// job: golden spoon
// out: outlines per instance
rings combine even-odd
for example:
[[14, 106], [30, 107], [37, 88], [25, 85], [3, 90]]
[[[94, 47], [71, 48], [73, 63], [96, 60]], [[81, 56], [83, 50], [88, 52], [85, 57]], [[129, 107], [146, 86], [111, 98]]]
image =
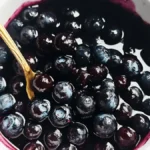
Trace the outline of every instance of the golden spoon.
[[32, 70], [26, 61], [24, 57], [21, 53], [20, 51], [11, 37], [7, 31], [4, 26], [0, 25], [0, 33], [1, 37], [9, 48], [14, 56], [15, 57], [22, 68], [22, 70], [23, 70], [26, 81], [26, 91], [29, 99], [32, 100], [34, 99], [35, 95], [32, 89], [31, 84], [32, 81], [36, 74], [36, 73], [32, 71]]

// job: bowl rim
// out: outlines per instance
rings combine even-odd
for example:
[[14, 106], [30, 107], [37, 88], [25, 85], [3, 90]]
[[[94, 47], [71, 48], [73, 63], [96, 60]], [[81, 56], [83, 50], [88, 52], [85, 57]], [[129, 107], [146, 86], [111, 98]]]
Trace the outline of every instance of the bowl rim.
[[[4, 23], [5, 28], [7, 28], [9, 24], [12, 20], [16, 18], [16, 16], [20, 14], [20, 12], [25, 8], [23, 7], [27, 7], [33, 5], [39, 4], [47, 0], [26, 0], [28, 1], [24, 2], [18, 7], [17, 8], [14, 12], [10, 18], [9, 16], [9, 18], [5, 24]], [[12, 142], [8, 140], [10, 139], [7, 139], [0, 131], [0, 141], [1, 143], [5, 142], [5, 146], [8, 148], [10, 149], [8, 150], [19, 150], [19, 148], [18, 148], [12, 143], [10, 143]], [[139, 150], [139, 148], [142, 148], [148, 141], [149, 139], [150, 141], [150, 132], [149, 132], [142, 141], [139, 142], [137, 146], [136, 146], [134, 150]], [[120, 3], [116, 3], [116, 1], [114, 1], [114, 2], [116, 5], [120, 5], [122, 8], [122, 4]], [[113, 3], [113, 1], [114, 0], [111, 0], [109, 1]]]

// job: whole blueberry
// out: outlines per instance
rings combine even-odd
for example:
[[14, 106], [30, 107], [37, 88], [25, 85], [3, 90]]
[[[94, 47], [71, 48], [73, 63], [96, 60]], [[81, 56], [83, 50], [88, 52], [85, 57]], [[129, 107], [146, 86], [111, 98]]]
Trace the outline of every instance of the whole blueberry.
[[123, 32], [121, 28], [117, 25], [112, 25], [111, 22], [108, 26], [107, 24], [105, 28], [104, 27], [103, 38], [106, 44], [113, 45], [119, 43], [122, 39]]
[[139, 60], [138, 60], [136, 56], [132, 55], [125, 55], [123, 59], [123, 63], [122, 63], [124, 71], [126, 76], [132, 78], [137, 76], [141, 73], [143, 69], [142, 65]]
[[72, 34], [68, 33], [60, 33], [55, 36], [54, 45], [57, 51], [63, 53], [68, 54], [72, 54], [75, 50], [75, 48], [76, 44], [75, 39]]
[[22, 76], [16, 75], [18, 76], [14, 76], [10, 82], [9, 87], [12, 94], [17, 96], [24, 95], [26, 91], [25, 88], [25, 78]]
[[36, 92], [41, 93], [47, 92], [50, 91], [53, 86], [54, 82], [54, 80], [50, 75], [44, 74], [36, 74], [36, 75], [33, 80], [32, 83], [33, 88]]
[[40, 141], [33, 141], [28, 143], [24, 146], [23, 150], [45, 150], [44, 146], [43, 145]]
[[116, 118], [117, 121], [121, 124], [128, 124], [129, 122], [129, 120], [132, 115], [132, 107], [130, 105], [123, 103], [119, 106], [121, 107], [115, 111], [114, 114]]
[[67, 55], [63, 56], [60, 56], [55, 60], [54, 65], [55, 69], [60, 73], [64, 75], [68, 75], [72, 70], [75, 65], [75, 62], [71, 56]]
[[115, 76], [114, 79], [115, 85], [118, 91], [119, 90], [120, 91], [129, 87], [130, 83], [130, 80], [124, 75], [117, 75], [119, 76]]
[[26, 112], [26, 102], [22, 101], [17, 101], [14, 107], [15, 111], [21, 113], [21, 114], [25, 114]]
[[81, 94], [76, 100], [76, 107], [77, 113], [83, 117], [81, 118], [85, 118], [93, 114], [95, 110], [95, 108], [96, 102], [95, 102], [93, 97], [91, 96], [90, 96], [83, 94], [84, 95]]
[[108, 113], [110, 113], [114, 111], [117, 107], [119, 103], [119, 101], [118, 97], [113, 90], [109, 89], [105, 89], [100, 92], [98, 93], [97, 94], [95, 98], [97, 103], [97, 107], [98, 106], [100, 111], [104, 111]]
[[38, 36], [36, 40], [36, 45], [38, 49], [36, 50], [42, 55], [53, 54], [54, 50], [54, 39], [55, 35], [53, 34], [48, 35], [44, 34], [42, 34]]
[[91, 60], [91, 51], [89, 47], [85, 45], [80, 45], [76, 47], [75, 56], [75, 60], [78, 66], [88, 66], [90, 64]]
[[115, 137], [115, 141], [118, 146], [121, 150], [128, 149], [133, 149], [135, 146], [138, 140], [138, 136], [136, 132], [132, 129], [127, 127], [122, 127], [116, 132]]
[[29, 107], [29, 113], [33, 119], [34, 119], [39, 122], [41, 122], [45, 120], [47, 118], [50, 111], [51, 107], [50, 101], [49, 101], [45, 99], [37, 99], [33, 101]]
[[70, 103], [70, 101], [73, 97], [74, 89], [73, 85], [71, 83], [64, 81], [60, 81], [62, 82], [58, 82], [55, 86], [53, 90], [52, 95], [53, 99], [58, 103], [64, 104], [66, 103]]
[[7, 112], [13, 108], [16, 102], [16, 100], [12, 94], [4, 94], [0, 96], [0, 114], [3, 114]]
[[44, 142], [47, 148], [53, 150], [57, 149], [60, 145], [62, 142], [62, 134], [60, 130], [58, 129], [57, 129], [53, 131], [50, 131], [44, 135]]
[[9, 24], [7, 28], [8, 31], [10, 35], [14, 38], [18, 40], [20, 39], [20, 35], [19, 37], [20, 32], [24, 26], [24, 23], [19, 19], [13, 19]]
[[47, 74], [52, 74], [53, 70], [53, 64], [50, 62], [49, 62], [45, 64], [44, 69], [44, 73]]
[[72, 115], [71, 108], [68, 106], [63, 105], [61, 106], [57, 106], [51, 111], [49, 116], [49, 120], [54, 127], [59, 128], [64, 128], [69, 125], [72, 121]]
[[37, 124], [29, 122], [30, 123], [27, 123], [24, 129], [24, 135], [27, 139], [32, 140], [38, 139], [42, 133], [42, 126], [39, 124]]
[[91, 16], [87, 18], [86, 18], [84, 23], [84, 27], [86, 31], [93, 34], [98, 33], [104, 29], [105, 25], [105, 19], [101, 17], [97, 16]]
[[131, 127], [139, 134], [145, 135], [146, 134], [149, 132], [150, 125], [150, 121], [148, 117], [146, 115], [142, 114], [138, 114], [134, 115], [131, 119]]
[[75, 19], [80, 17], [80, 13], [78, 9], [76, 8], [66, 7], [68, 8], [64, 8], [63, 13], [64, 17], [69, 20], [75, 20]]
[[36, 39], [38, 36], [38, 32], [36, 28], [32, 26], [26, 26], [21, 30], [20, 35], [20, 41], [21, 43], [26, 45], [30, 44], [34, 44]]
[[101, 45], [97, 45], [99, 46], [95, 46], [93, 49], [93, 55], [97, 62], [99, 63], [106, 64], [110, 58], [110, 50]]
[[125, 101], [131, 105], [134, 109], [136, 109], [140, 108], [143, 100], [144, 96], [142, 92], [138, 87], [134, 86], [133, 86], [129, 88], [124, 90], [120, 93], [120, 95], [124, 101]]
[[107, 78], [103, 80], [101, 84], [101, 88], [102, 90], [105, 89], [110, 89], [115, 91], [115, 84], [113, 80], [109, 78]]
[[78, 146], [83, 145], [86, 141], [88, 137], [88, 129], [84, 124], [77, 122], [75, 123], [74, 123], [70, 126], [69, 126], [67, 134], [67, 137], [70, 143], [71, 143]]
[[117, 129], [117, 123], [113, 115], [105, 114], [98, 114], [100, 115], [96, 115], [94, 118], [93, 123], [93, 131], [95, 135], [103, 139], [107, 138], [111, 138], [109, 137], [113, 136]]
[[110, 72], [114, 72], [114, 69], [119, 69], [120, 65], [121, 67], [122, 61], [122, 57], [123, 57], [121, 53], [119, 51], [112, 49], [110, 49], [110, 58], [107, 63], [108, 68], [112, 71]]
[[101, 83], [101, 81], [105, 79], [108, 73], [108, 70], [106, 66], [102, 65], [94, 65], [96, 66], [92, 66], [88, 68], [88, 72], [90, 75], [90, 79], [89, 79], [91, 83], [92, 84], [96, 84], [97, 85]]
[[1, 122], [0, 125], [0, 129], [1, 131], [6, 137], [11, 138], [17, 138], [22, 132], [25, 124], [25, 120], [23, 116], [21, 114], [17, 113], [15, 114], [10, 114], [4, 117]]
[[150, 91], [149, 93], [150, 89], [150, 72], [148, 71], [144, 71], [140, 76], [139, 81], [138, 82], [140, 86], [145, 94], [150, 96]]
[[94, 150], [115, 150], [114, 146], [109, 142], [97, 142], [95, 145]]
[[80, 31], [82, 27], [82, 25], [77, 21], [67, 21], [65, 24], [65, 30], [70, 32], [74, 32], [75, 33]]
[[79, 75], [78, 73], [76, 81], [77, 86], [85, 88], [90, 82], [90, 74], [86, 71], [79, 71]]
[[72, 144], [68, 143], [70, 144], [66, 143], [68, 144], [64, 144], [59, 147], [58, 150], [78, 150], [76, 146]]
[[142, 108], [141, 108], [143, 111], [144, 112], [148, 115], [150, 115], [150, 99], [149, 98], [145, 100], [144, 101], [142, 104]]
[[24, 23], [25, 22], [32, 22], [36, 20], [39, 14], [38, 9], [38, 8], [29, 7], [25, 9], [24, 9], [22, 13], [21, 12], [21, 17]]
[[56, 26], [57, 22], [57, 16], [52, 12], [44, 12], [40, 14], [39, 15], [37, 19], [37, 24], [39, 28], [43, 29], [47, 29], [52, 30], [53, 27], [53, 30]]

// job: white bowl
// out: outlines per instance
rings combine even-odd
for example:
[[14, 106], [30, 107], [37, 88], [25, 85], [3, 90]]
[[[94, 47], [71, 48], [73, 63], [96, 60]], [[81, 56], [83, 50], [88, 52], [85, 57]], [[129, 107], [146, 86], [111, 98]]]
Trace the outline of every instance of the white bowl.
[[[21, 8], [20, 6], [28, 5], [28, 2], [33, 2], [43, 1], [41, 0], [0, 0], [0, 24], [7, 26], [8, 23], [13, 19], [12, 16], [13, 15], [17, 13], [21, 10]], [[131, 12], [136, 13], [145, 21], [150, 24], [150, 0], [111, 0], [112, 2], [123, 6], [124, 7], [128, 8]], [[0, 150], [18, 150], [14, 145], [10, 144], [10, 143], [0, 132]], [[145, 138], [139, 145], [135, 150], [150, 150], [150, 132]], [[148, 66], [147, 67], [143, 61], [142, 60], [142, 64], [146, 67], [145, 68], [150, 70], [150, 69]], [[104, 1], [106, 0], [102, 0], [100, 1]], [[119, 47], [116, 48], [119, 49]], [[139, 55], [139, 54], [140, 53], [136, 54]]]

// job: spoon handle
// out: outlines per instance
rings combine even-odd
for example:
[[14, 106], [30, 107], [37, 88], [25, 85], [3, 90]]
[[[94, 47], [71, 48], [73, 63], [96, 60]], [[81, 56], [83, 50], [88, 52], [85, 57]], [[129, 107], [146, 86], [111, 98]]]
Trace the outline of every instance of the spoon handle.
[[30, 67], [22, 54], [9, 34], [5, 28], [5, 26], [4, 28], [1, 24], [0, 26], [0, 33], [1, 37], [9, 48], [16, 59], [22, 68], [23, 70], [26, 81], [26, 89], [28, 97], [30, 100], [34, 100], [32, 99], [36, 96], [35, 95], [32, 89], [31, 84], [32, 81], [35, 75], [35, 71], [34, 73]]
[[9, 48], [19, 63], [22, 68], [24, 72], [29, 72], [31, 70], [29, 65], [28, 64], [20, 51], [11, 37], [5, 28], [1, 25], [0, 26], [0, 33], [1, 37]]

